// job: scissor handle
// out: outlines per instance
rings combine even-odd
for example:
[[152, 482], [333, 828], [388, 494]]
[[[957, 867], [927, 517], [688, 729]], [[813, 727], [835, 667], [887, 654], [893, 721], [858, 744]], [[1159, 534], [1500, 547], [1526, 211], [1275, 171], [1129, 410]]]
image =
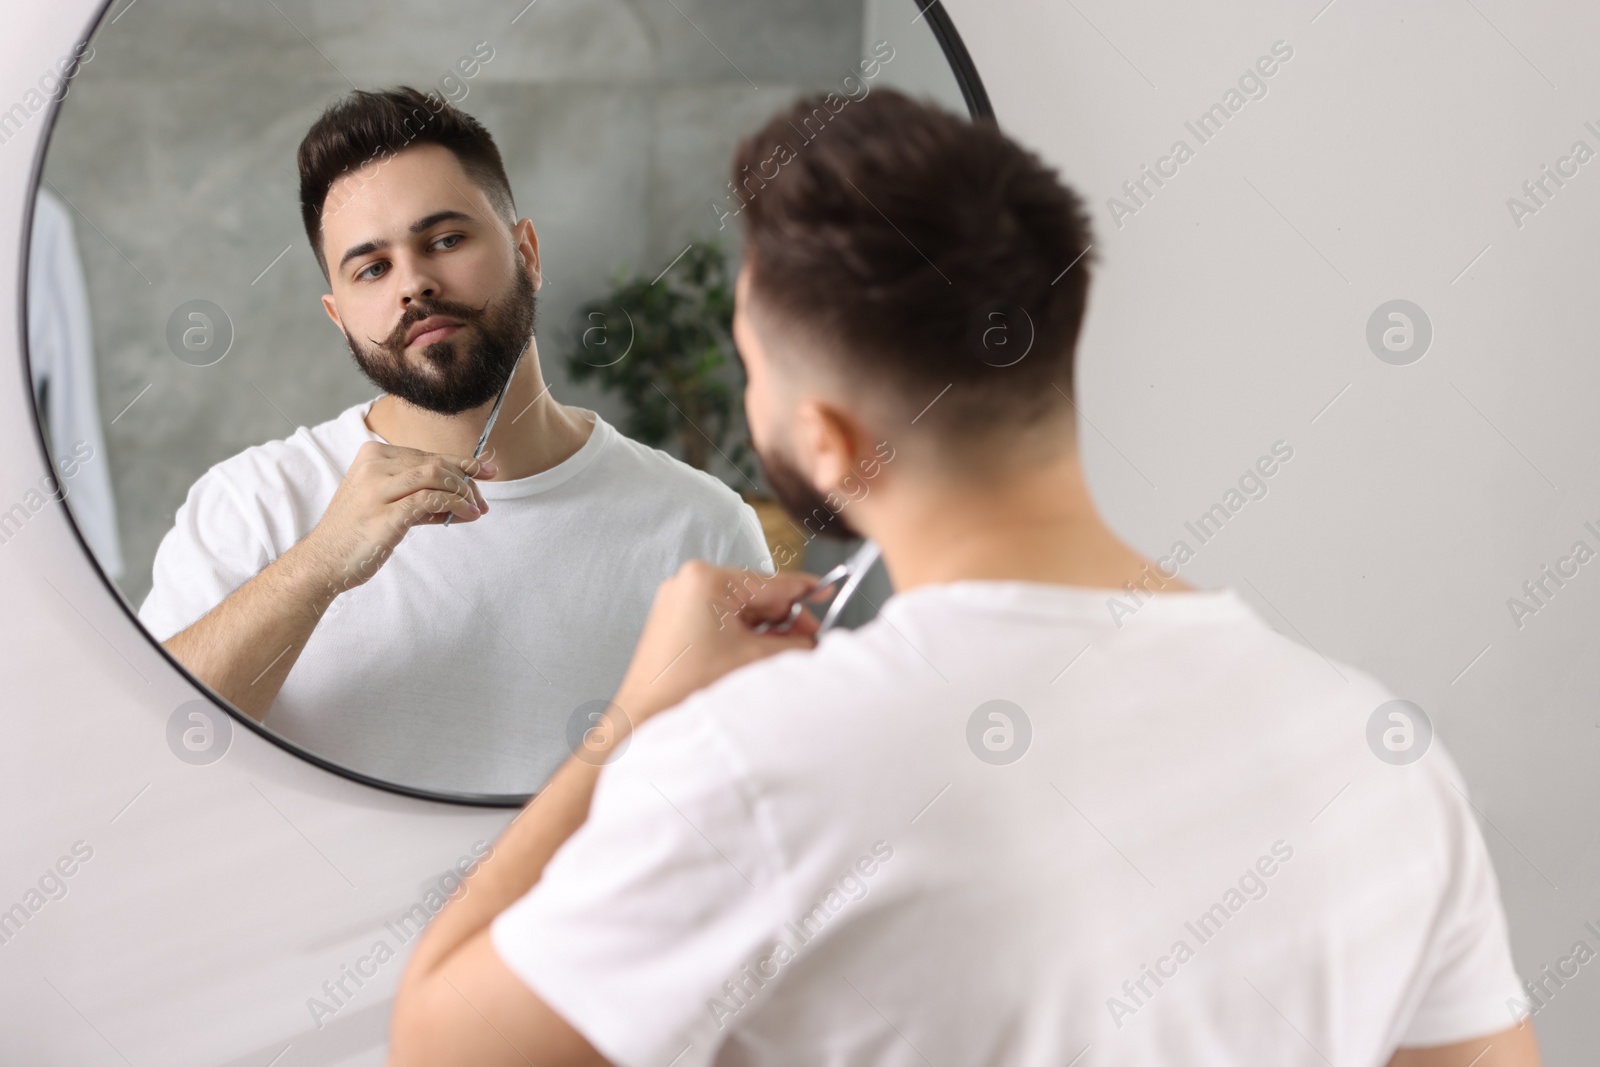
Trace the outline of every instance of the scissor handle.
[[787, 633], [798, 618], [803, 608], [801, 599], [792, 602], [788, 611], [783, 619], [777, 620], [766, 620], [752, 627], [752, 631], [756, 633]]
[[788, 633], [803, 609], [803, 602], [829, 586], [843, 584], [819, 626], [819, 634], [829, 628], [848, 599], [879, 555], [876, 545], [868, 540], [847, 560], [830, 569], [816, 584], [801, 597], [793, 601], [784, 619], [764, 621], [751, 628], [754, 633]]

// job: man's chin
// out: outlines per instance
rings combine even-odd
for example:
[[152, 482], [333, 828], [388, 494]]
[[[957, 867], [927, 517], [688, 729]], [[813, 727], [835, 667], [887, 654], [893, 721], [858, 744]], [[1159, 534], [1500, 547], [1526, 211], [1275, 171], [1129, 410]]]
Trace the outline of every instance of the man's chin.
[[442, 367], [450, 367], [461, 361], [462, 355], [456, 343], [456, 338], [462, 331], [458, 331], [455, 336], [423, 346], [413, 345], [406, 347], [403, 351], [404, 362], [408, 365]]

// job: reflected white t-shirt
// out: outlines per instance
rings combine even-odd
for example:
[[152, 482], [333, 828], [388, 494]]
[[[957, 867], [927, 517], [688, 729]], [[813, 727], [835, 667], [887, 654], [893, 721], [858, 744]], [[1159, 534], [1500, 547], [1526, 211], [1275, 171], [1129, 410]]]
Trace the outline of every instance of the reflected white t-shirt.
[[[772, 573], [772, 562], [755, 511], [720, 480], [621, 434], [593, 411], [579, 408], [594, 424], [587, 440], [568, 460], [528, 478], [477, 481], [490, 510], [472, 522], [414, 527], [370, 581], [335, 598], [263, 720], [268, 728], [326, 759], [377, 778], [421, 788], [481, 794], [533, 792], [569, 753], [568, 721], [580, 707], [615, 695], [659, 584], [694, 557]], [[335, 419], [246, 450], [212, 468], [194, 484], [154, 557], [152, 590], [139, 609], [140, 621], [162, 642], [190, 625], [306, 535], [319, 521], [361, 444], [382, 439], [365, 424], [371, 400], [349, 407]]]
[[1118, 628], [1105, 606], [1110, 590], [1010, 581], [962, 581], [896, 593], [872, 622], [739, 669], [643, 724], [601, 776], [586, 823], [554, 855], [538, 883], [492, 921], [492, 944], [511, 970], [620, 1067], [1030, 1065], [1306, 1065], [1385, 1063], [1395, 1046], [1450, 1043], [1514, 1026], [1508, 998], [1521, 998], [1495, 877], [1456, 768], [1436, 739], [1417, 763], [1394, 767], [1367, 748], [1368, 716], [1393, 695], [1367, 673], [1330, 662], [1273, 631], [1233, 589], [1157, 595]]

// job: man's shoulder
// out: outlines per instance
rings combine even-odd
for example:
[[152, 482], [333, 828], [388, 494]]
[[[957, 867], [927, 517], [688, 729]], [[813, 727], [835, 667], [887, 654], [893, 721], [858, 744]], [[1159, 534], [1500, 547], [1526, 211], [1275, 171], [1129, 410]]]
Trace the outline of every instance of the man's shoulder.
[[[1336, 665], [1263, 626], [1241, 631], [1235, 655], [1219, 657], [1208, 643], [1197, 648], [1211, 659], [1205, 670], [1194, 667], [1193, 656], [1168, 658], [1178, 641], [1202, 641], [1201, 628], [1175, 627], [1167, 640], [1141, 654], [1116, 644], [1079, 662], [1070, 694], [1060, 682], [1059, 638], [1049, 633], [1019, 649], [1008, 631], [1005, 648], [985, 646], [973, 628], [985, 621], [945, 617], [949, 604], [888, 612], [854, 629], [829, 631], [813, 649], [793, 649], [747, 664], [703, 688], [679, 706], [686, 718], [704, 719], [748, 758], [757, 752], [784, 765], [850, 762], [862, 745], [886, 744], [895, 733], [965, 729], [965, 715], [996, 693], [1009, 693], [1034, 706], [1036, 716], [1052, 730], [1120, 737], [1111, 725], [1137, 710], [1139, 730], [1182, 729], [1197, 747], [1216, 746], [1220, 755], [1245, 745], [1271, 756], [1275, 765], [1343, 766], [1354, 774], [1378, 767], [1369, 724], [1380, 709], [1421, 713], [1373, 674], [1342, 661]], [[1442, 776], [1424, 789], [1433, 793], [1461, 780], [1446, 756]], [[1431, 741], [1431, 727], [1417, 721], [1419, 747]]]
[[611, 441], [607, 461], [615, 471], [619, 471], [637, 482], [641, 490], [679, 503], [734, 512], [745, 503], [738, 493], [717, 477], [685, 462], [660, 449], [627, 436], [616, 426], [608, 424]]
[[368, 403], [364, 401], [343, 410], [338, 416], [310, 426], [299, 425], [290, 434], [246, 447], [207, 469], [190, 488], [189, 498], [228, 498], [239, 505], [250, 500], [268, 504], [315, 494], [338, 483], [360, 443], [361, 409]]

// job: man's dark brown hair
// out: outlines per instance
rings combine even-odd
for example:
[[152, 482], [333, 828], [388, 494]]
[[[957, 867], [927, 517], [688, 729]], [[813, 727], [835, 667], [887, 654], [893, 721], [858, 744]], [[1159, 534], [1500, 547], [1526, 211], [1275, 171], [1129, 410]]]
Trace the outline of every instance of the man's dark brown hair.
[[951, 442], [979, 446], [1060, 411], [1072, 392], [1073, 357], [1088, 291], [1091, 233], [1081, 200], [1037, 156], [1006, 137], [992, 120], [972, 121], [881, 87], [862, 100], [804, 97], [740, 144], [732, 164], [733, 189], [754, 290], [761, 307], [809, 340], [843, 382], [860, 386]]
[[407, 85], [380, 91], [355, 90], [326, 109], [303, 138], [298, 151], [301, 211], [307, 236], [326, 276], [328, 268], [322, 245], [322, 218], [339, 207], [328, 203], [329, 189], [340, 177], [355, 170], [370, 175], [391, 156], [405, 148], [426, 144], [442, 145], [453, 153], [471, 179], [487, 193], [491, 203], [510, 226], [516, 219], [511, 190], [497, 146], [489, 133], [479, 122], [435, 94], [424, 94]]

